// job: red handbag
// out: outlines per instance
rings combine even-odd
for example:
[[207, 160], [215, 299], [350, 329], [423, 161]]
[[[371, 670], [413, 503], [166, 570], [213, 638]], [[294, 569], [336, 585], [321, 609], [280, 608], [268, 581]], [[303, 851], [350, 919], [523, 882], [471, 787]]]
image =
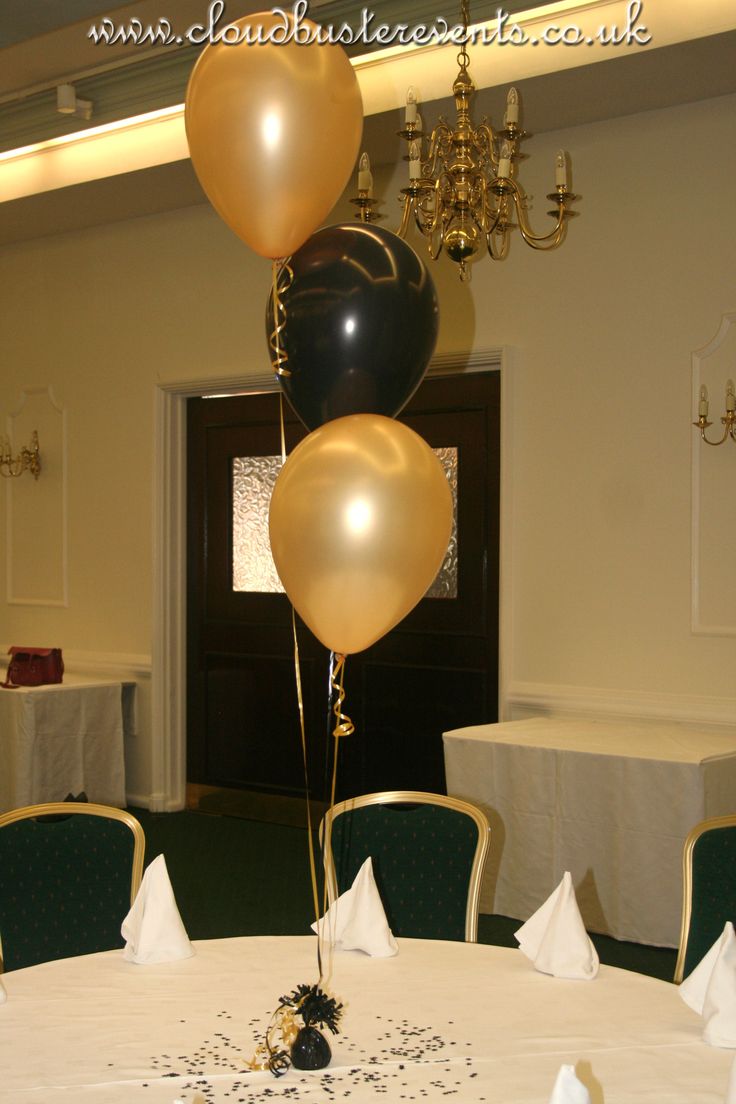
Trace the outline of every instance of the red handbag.
[[37, 648], [14, 646], [9, 649], [10, 660], [5, 682], [0, 684], [6, 688], [11, 688], [62, 683], [64, 667], [61, 648]]

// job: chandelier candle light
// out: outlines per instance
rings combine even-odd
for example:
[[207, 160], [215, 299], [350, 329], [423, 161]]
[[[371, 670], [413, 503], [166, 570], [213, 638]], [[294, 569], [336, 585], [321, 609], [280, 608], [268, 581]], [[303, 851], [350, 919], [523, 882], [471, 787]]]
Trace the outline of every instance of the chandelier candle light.
[[[494, 131], [487, 118], [474, 128], [469, 109], [475, 86], [468, 71], [469, 57], [467, 50], [469, 11], [467, 0], [462, 0], [463, 41], [457, 59], [459, 70], [452, 89], [457, 112], [454, 130], [442, 116], [423, 147], [425, 135], [414, 89], [408, 89], [404, 129], [397, 133], [408, 144], [409, 185], [402, 189], [403, 209], [398, 235], [405, 238], [413, 221], [428, 241], [429, 251], [435, 261], [443, 250], [459, 267], [461, 281], [470, 280], [469, 263], [487, 252], [495, 260], [504, 260], [509, 249], [511, 231], [517, 224], [525, 243], [537, 250], [555, 249], [564, 239], [568, 221], [575, 213], [569, 207], [577, 197], [568, 188], [567, 154], [560, 149], [555, 158], [555, 190], [546, 197], [556, 206], [548, 213], [556, 220], [552, 231], [535, 235], [528, 220], [526, 193], [516, 178], [517, 163], [521, 158], [520, 145], [526, 134], [519, 124], [520, 104], [517, 89], [509, 89], [502, 130]], [[366, 178], [359, 172], [357, 217], [367, 222], [376, 219]], [[362, 155], [360, 169], [367, 167], [367, 156]]]

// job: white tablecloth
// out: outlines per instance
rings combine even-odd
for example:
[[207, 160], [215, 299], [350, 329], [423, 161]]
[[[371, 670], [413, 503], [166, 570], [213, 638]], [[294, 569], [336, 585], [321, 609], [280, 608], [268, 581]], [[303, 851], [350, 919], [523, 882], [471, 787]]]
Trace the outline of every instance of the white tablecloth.
[[655, 724], [573, 721], [534, 719], [460, 729], [443, 734], [448, 793], [481, 805], [491, 821], [491, 849], [481, 894], [481, 910], [526, 920], [552, 891], [567, 869], [571, 871], [584, 921], [589, 930], [612, 934], [617, 938], [664, 946], [678, 946], [682, 903], [681, 865], [683, 842], [691, 827], [706, 817], [736, 812], [736, 734]]
[[562, 981], [536, 972], [520, 951], [470, 944], [401, 940], [396, 958], [372, 959], [355, 951], [334, 955], [331, 990], [345, 1005], [341, 1034], [331, 1037], [333, 1056], [329, 1069], [311, 1074], [292, 1069], [282, 1078], [247, 1071], [243, 1060], [251, 1056], [281, 995], [317, 978], [315, 939], [262, 937], [197, 942], [194, 958], [160, 966], [138, 966], [124, 961], [121, 951], [50, 963], [4, 975], [8, 1001], [0, 1007], [0, 1104], [171, 1104], [178, 1099], [192, 1104], [199, 1096], [209, 1104], [262, 1104], [266, 1100], [319, 1104], [331, 1101], [362, 1104], [382, 1096], [393, 1104], [411, 1100], [443, 1104], [454, 1098], [471, 1104], [547, 1104], [560, 1064], [575, 1064], [596, 1104], [723, 1104], [734, 1051], [715, 1049], [702, 1042], [700, 1018], [683, 1003], [673, 985], [605, 966], [593, 982]]
[[33, 688], [0, 689], [0, 812], [40, 802], [63, 800], [70, 792], [76, 795], [84, 791], [90, 801], [125, 807], [125, 780], [123, 738], [123, 693], [133, 693], [134, 685], [117, 682], [65, 677], [63, 684]]

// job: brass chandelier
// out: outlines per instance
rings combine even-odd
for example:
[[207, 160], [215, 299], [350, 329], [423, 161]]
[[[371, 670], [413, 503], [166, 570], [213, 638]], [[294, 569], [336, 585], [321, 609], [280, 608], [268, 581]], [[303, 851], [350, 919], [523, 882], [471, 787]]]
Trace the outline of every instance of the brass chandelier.
[[[502, 129], [495, 131], [485, 116], [476, 128], [473, 124], [469, 108], [476, 88], [468, 71], [469, 0], [462, 0], [462, 43], [457, 59], [459, 70], [452, 89], [455, 101], [456, 119], [454, 129], [442, 116], [428, 137], [423, 130], [414, 90], [408, 90], [404, 129], [397, 134], [408, 143], [409, 185], [402, 189], [403, 209], [398, 235], [405, 239], [413, 222], [428, 241], [429, 252], [435, 261], [443, 251], [459, 266], [461, 281], [470, 280], [469, 263], [487, 252], [493, 260], [503, 260], [509, 252], [510, 233], [517, 225], [524, 241], [537, 251], [555, 249], [564, 239], [568, 221], [575, 213], [569, 207], [577, 197], [569, 190], [566, 152], [559, 150], [555, 160], [555, 190], [546, 197], [555, 205], [549, 213], [556, 222], [547, 234], [534, 234], [527, 215], [528, 197], [516, 178], [521, 142], [527, 136], [519, 124], [519, 97], [515, 87], [509, 91]], [[362, 155], [358, 180], [357, 217], [366, 222], [379, 217], [375, 212], [367, 154]]]

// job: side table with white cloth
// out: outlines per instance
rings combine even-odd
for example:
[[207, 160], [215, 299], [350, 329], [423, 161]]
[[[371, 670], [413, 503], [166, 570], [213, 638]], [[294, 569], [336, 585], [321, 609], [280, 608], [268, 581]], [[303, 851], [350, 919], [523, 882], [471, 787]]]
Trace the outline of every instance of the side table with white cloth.
[[605, 966], [594, 981], [565, 981], [538, 973], [520, 951], [483, 945], [402, 939], [395, 957], [371, 958], [359, 952], [335, 952], [327, 963], [326, 987], [345, 1005], [339, 1034], [329, 1037], [333, 1057], [329, 1068], [314, 1073], [291, 1069], [281, 1078], [246, 1068], [281, 996], [317, 979], [314, 937], [249, 937], [194, 942], [194, 956], [158, 965], [135, 965], [117, 951], [52, 962], [3, 975], [7, 999], [0, 1007], [0, 1104], [195, 1104], [260, 1104], [267, 1099], [302, 1104], [324, 1104], [325, 1100], [364, 1104], [382, 1095], [387, 1101], [446, 1104], [449, 1097], [471, 1104], [547, 1104], [561, 1065], [572, 1064], [595, 1104], [723, 1104], [735, 1051], [709, 1046], [703, 1041], [701, 1019], [680, 998], [675, 985]]
[[478, 804], [491, 822], [491, 848], [481, 893], [480, 910], [526, 920], [557, 885], [566, 870], [570, 871], [586, 928], [625, 940], [671, 947], [678, 946], [682, 903], [682, 849], [687, 832], [701, 819], [736, 811], [736, 732], [641, 722], [576, 721], [541, 718], [470, 727], [443, 734], [448, 793]]
[[126, 719], [132, 717], [135, 683], [66, 676], [61, 684], [36, 687], [0, 688], [0, 812], [37, 803], [62, 800], [70, 793], [77, 795], [84, 791], [90, 801], [120, 807], [125, 807], [124, 739]]

